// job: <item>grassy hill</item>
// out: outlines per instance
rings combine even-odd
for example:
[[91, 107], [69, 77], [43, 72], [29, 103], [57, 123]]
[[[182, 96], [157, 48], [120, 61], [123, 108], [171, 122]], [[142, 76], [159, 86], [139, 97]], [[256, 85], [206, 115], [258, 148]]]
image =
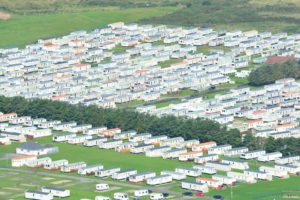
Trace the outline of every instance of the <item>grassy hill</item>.
[[140, 8], [134, 8], [122, 9], [115, 7], [106, 7], [104, 8], [98, 7], [92, 8], [83, 8], [76, 10], [73, 8], [74, 12], [69, 12], [61, 13], [63, 12], [44, 14], [26, 14], [28, 15], [13, 14], [11, 19], [7, 20], [0, 20], [0, 47], [21, 46], [35, 41], [41, 38], [60, 36], [76, 30], [91, 30], [113, 22], [120, 21], [128, 22], [137, 21], [141, 19], [155, 16], [159, 16], [167, 14], [176, 10], [176, 7], [162, 7]]
[[191, 0], [187, 7], [183, 9], [165, 16], [142, 20], [145, 22], [153, 22], [165, 24], [170, 24], [182, 26], [207, 26], [230, 30], [235, 29], [242, 29], [246, 30], [253, 29], [257, 29], [263, 31], [270, 31], [277, 32], [281, 31], [294, 32], [300, 32], [300, 0]]

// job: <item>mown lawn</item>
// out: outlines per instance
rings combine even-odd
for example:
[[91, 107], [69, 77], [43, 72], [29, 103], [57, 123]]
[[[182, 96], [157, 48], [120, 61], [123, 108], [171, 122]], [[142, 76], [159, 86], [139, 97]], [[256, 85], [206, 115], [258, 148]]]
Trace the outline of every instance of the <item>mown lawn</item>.
[[155, 8], [131, 8], [127, 9], [113, 8], [99, 8], [88, 11], [87, 10], [81, 11], [62, 13], [44, 14], [38, 15], [38, 14], [22, 16], [23, 15], [13, 15], [11, 19], [6, 21], [0, 20], [0, 47], [23, 46], [26, 44], [36, 41], [41, 38], [60, 36], [67, 34], [70, 32], [78, 30], [91, 30], [108, 24], [113, 22], [122, 21], [127, 22], [138, 21], [138, 20], [155, 16], [161, 16], [172, 12], [178, 9], [177, 7], [157, 7]]

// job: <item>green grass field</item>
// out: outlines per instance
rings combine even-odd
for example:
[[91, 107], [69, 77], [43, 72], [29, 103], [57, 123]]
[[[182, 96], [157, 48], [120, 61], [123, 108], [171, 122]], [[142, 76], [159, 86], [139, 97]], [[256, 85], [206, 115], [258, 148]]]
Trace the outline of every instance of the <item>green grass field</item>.
[[120, 21], [128, 22], [137, 21], [144, 18], [148, 18], [151, 17], [164, 15], [179, 9], [175, 7], [159, 7], [155, 8], [131, 8], [127, 9], [113, 8], [95, 8], [90, 11], [85, 9], [83, 11], [62, 13], [25, 15], [26, 16], [18, 15], [13, 15], [11, 19], [5, 21], [0, 19], [0, 47], [23, 46], [42, 38], [61, 36], [77, 30], [87, 30], [89, 31], [103, 26], [113, 22]]

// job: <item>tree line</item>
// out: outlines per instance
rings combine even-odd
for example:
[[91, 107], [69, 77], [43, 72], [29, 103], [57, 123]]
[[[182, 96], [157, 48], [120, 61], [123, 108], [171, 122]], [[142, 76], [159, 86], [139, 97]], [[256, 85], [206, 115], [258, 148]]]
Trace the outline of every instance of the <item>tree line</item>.
[[293, 61], [292, 60], [281, 64], [268, 65], [268, 64], [262, 66], [252, 71], [249, 76], [248, 81], [249, 79], [249, 84], [255, 86], [260, 86], [273, 83], [277, 80], [279, 79], [288, 78], [293, 78], [297, 79], [300, 78], [300, 66], [299, 62]]
[[8, 97], [0, 96], [0, 111], [4, 113], [15, 112], [22, 116], [30, 116], [34, 118], [45, 118], [48, 120], [60, 120], [64, 122], [75, 121], [79, 124], [91, 124], [94, 126], [106, 126], [109, 128], [119, 127], [123, 130], [135, 130], [140, 133], [144, 132], [148, 132], [154, 135], [166, 135], [170, 137], [175, 137], [180, 136], [187, 140], [192, 139], [197, 139], [203, 142], [214, 140], [219, 144], [230, 144], [234, 147], [243, 146], [247, 146], [250, 150], [259, 149], [265, 149], [268, 151], [282, 151], [285, 155], [294, 154], [300, 154], [300, 139], [289, 139], [277, 140], [258, 138], [253, 137], [250, 133], [242, 134], [236, 129], [229, 129], [225, 126], [213, 121], [199, 118], [197, 119], [190, 119], [183, 117], [166, 116], [161, 118], [151, 115], [139, 113], [135, 111], [123, 109], [112, 109], [100, 108], [94, 105], [88, 106], [79, 104], [77, 105], [72, 105], [68, 103], [55, 101], [37, 99], [31, 100], [27, 100], [21, 97]]

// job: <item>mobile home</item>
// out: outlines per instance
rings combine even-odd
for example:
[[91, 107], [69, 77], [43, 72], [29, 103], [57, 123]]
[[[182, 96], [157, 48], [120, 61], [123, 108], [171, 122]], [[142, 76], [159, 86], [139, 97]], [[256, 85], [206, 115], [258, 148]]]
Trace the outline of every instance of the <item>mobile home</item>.
[[231, 171], [231, 165], [226, 163], [217, 162], [213, 161], [208, 161], [205, 165], [205, 166], [212, 167], [218, 171], [224, 171], [226, 172]]
[[182, 154], [186, 153], [187, 151], [187, 149], [183, 148], [179, 148], [181, 149], [172, 149], [163, 153], [163, 158], [166, 159], [172, 159], [177, 158]]
[[160, 144], [161, 141], [169, 139], [168, 138], [168, 137], [164, 135], [160, 135], [162, 136], [154, 136], [149, 138], [144, 141], [145, 144]]
[[120, 171], [112, 174], [112, 179], [119, 180], [123, 180], [128, 178], [133, 175], [136, 175], [137, 174], [137, 170], [123, 170], [125, 171]]
[[101, 126], [103, 127], [96, 127], [90, 128], [86, 130], [83, 131], [83, 134], [90, 135], [96, 135], [100, 133], [101, 131], [106, 130], [107, 130], [107, 127]]
[[194, 166], [193, 167], [193, 168], [201, 171], [201, 173], [206, 174], [211, 174], [209, 175], [216, 174], [216, 170], [215, 168], [203, 165], [196, 165]]
[[123, 141], [121, 140], [115, 140], [111, 139], [113, 140], [109, 140], [102, 142], [98, 145], [100, 147], [98, 148], [107, 149], [114, 149], [119, 145], [123, 143]]
[[75, 133], [65, 132], [66, 133], [57, 134], [53, 136], [53, 141], [58, 142], [65, 142], [69, 140], [70, 138], [75, 137], [76, 137], [76, 134]]
[[161, 175], [171, 175], [173, 180], [182, 180], [186, 179], [186, 174], [172, 171], [161, 171]]
[[134, 142], [142, 142], [147, 139], [152, 137], [153, 136], [149, 133], [144, 133], [142, 134], [138, 134], [130, 137], [129, 140], [129, 141]]
[[207, 155], [206, 155], [198, 157], [195, 158], [194, 161], [196, 163], [202, 164], [207, 162], [210, 161], [214, 161], [219, 160], [219, 155], [215, 154], [209, 154]]
[[79, 175], [88, 175], [95, 174], [95, 172], [103, 169], [104, 168], [103, 165], [99, 164], [97, 165], [93, 165], [84, 167], [79, 169], [78, 172]]
[[142, 189], [140, 190], [136, 190], [134, 191], [134, 195], [135, 197], [139, 197], [148, 196], [150, 194], [148, 189]]
[[108, 190], [109, 189], [109, 185], [105, 183], [99, 183], [101, 184], [96, 184], [96, 189], [97, 191], [101, 191]]
[[146, 173], [141, 173], [133, 175], [130, 176], [129, 179], [130, 182], [141, 182], [145, 181], [149, 178], [152, 178], [156, 176], [156, 173], [154, 172], [144, 172]]
[[81, 168], [83, 168], [87, 166], [85, 162], [75, 162], [77, 163], [72, 163], [65, 165], [61, 166], [61, 169], [59, 169], [63, 172], [68, 172], [66, 173], [72, 172], [76, 172]]
[[230, 177], [235, 178], [237, 181], [249, 183], [253, 184], [251, 183], [255, 183], [257, 182], [255, 178], [256, 177], [245, 175], [247, 174], [236, 172], [227, 172], [227, 176]]
[[259, 166], [259, 171], [261, 171], [269, 174], [275, 177], [284, 178], [288, 178], [289, 176], [288, 172], [284, 170], [277, 169], [274, 167], [265, 166], [261, 166], [260, 168]]
[[114, 193], [114, 200], [129, 200], [129, 197], [127, 193]]
[[205, 184], [209, 187], [217, 189], [220, 189], [222, 186], [223, 185], [221, 181], [210, 178], [198, 177], [197, 179], [196, 177], [196, 182], [203, 183], [201, 184]]
[[140, 144], [142, 145], [135, 146], [132, 148], [131, 148], [130, 152], [134, 154], [141, 154], [146, 152], [147, 150], [155, 148], [154, 147], [154, 145], [152, 144]]
[[167, 183], [172, 182], [172, 176], [170, 175], [159, 175], [161, 176], [157, 176], [150, 178], [149, 177], [146, 181], [148, 185], [158, 185]]
[[146, 156], [149, 157], [159, 157], [163, 156], [164, 153], [172, 149], [170, 148], [172, 147], [166, 146], [161, 146], [159, 147], [155, 147], [151, 149], [148, 149], [145, 153]]
[[176, 167], [175, 172], [182, 173], [186, 175], [187, 176], [196, 177], [201, 175], [201, 171], [198, 169], [190, 168], [180, 167]]
[[245, 169], [244, 174], [248, 176], [253, 177], [256, 179], [262, 180], [266, 180], [271, 181], [272, 179], [272, 175], [265, 172], [260, 171], [256, 170], [246, 170]]
[[87, 140], [92, 139], [92, 136], [90, 135], [80, 135], [82, 136], [77, 136], [69, 138], [67, 141], [67, 143], [72, 144], [81, 144], [85, 142]]
[[220, 145], [212, 147], [208, 149], [208, 154], [216, 154], [220, 155], [225, 153], [227, 151], [232, 149], [232, 146], [228, 144], [224, 144], [226, 145]]
[[258, 158], [258, 157], [266, 154], [266, 151], [264, 150], [254, 150], [256, 151], [251, 151], [241, 154], [240, 158], [246, 159], [246, 160]]
[[111, 176], [115, 173], [120, 171], [122, 170], [118, 167], [112, 167], [114, 168], [103, 169], [95, 172], [95, 176], [98, 177], [106, 177]]
[[236, 169], [244, 170], [249, 169], [249, 167], [248, 162], [236, 160], [230, 159], [228, 159], [225, 158], [220, 161], [223, 163], [230, 164], [231, 168]]
[[234, 178], [222, 175], [216, 174], [214, 175], [212, 175], [212, 179], [220, 181], [222, 184], [223, 185], [232, 185], [236, 182], [238, 181]]
[[107, 140], [107, 138], [103, 137], [95, 137], [97, 138], [88, 139], [83, 142], [83, 145], [87, 147], [90, 147], [97, 146], [102, 142], [108, 141]]
[[195, 158], [203, 156], [203, 152], [201, 151], [193, 151], [189, 152], [183, 153], [179, 155], [179, 160], [182, 161], [193, 161]]
[[207, 152], [208, 150], [209, 149], [213, 147], [217, 146], [216, 142], [213, 141], [202, 143], [195, 145], [192, 146], [192, 151], [202, 151]]
[[279, 164], [283, 164], [281, 165], [285, 164], [294, 163], [292, 162], [298, 161], [300, 160], [300, 156], [291, 156], [287, 157], [283, 157], [274, 161], [276, 162], [274, 163]]
[[36, 168], [45, 166], [45, 164], [49, 163], [53, 160], [49, 157], [43, 157], [45, 158], [40, 158], [30, 161], [29, 160], [26, 164], [26, 166], [30, 167], [34, 167]]
[[50, 162], [51, 163], [46, 163], [44, 166], [45, 169], [50, 170], [59, 170], [62, 166], [67, 165], [68, 165], [68, 160], [62, 159], [63, 160], [58, 160]]
[[287, 164], [288, 165], [275, 165], [275, 168], [283, 171], [287, 171], [288, 173], [297, 175], [300, 174], [300, 168], [299, 166], [295, 166]]
[[37, 200], [51, 200], [53, 199], [53, 195], [49, 193], [38, 191], [31, 190], [27, 190], [26, 192], [25, 190], [25, 197], [26, 199]]
[[257, 159], [258, 161], [265, 162], [273, 161], [278, 159], [282, 157], [282, 153], [280, 152], [271, 152], [273, 153], [269, 153], [259, 156]]
[[47, 187], [43, 187], [41, 188], [42, 192], [53, 194], [52, 195], [55, 197], [59, 197], [61, 198], [70, 197], [70, 190], [65, 189], [63, 188]]
[[184, 180], [186, 181], [181, 181], [181, 188], [184, 189], [198, 191], [202, 191], [200, 192], [207, 193], [209, 191], [208, 186], [205, 184], [204, 184], [197, 182], [188, 181]]
[[244, 153], [248, 152], [250, 150], [246, 147], [236, 147], [238, 148], [233, 148], [227, 151], [225, 151], [224, 155], [227, 156], [231, 157], [235, 156], [239, 156]]

